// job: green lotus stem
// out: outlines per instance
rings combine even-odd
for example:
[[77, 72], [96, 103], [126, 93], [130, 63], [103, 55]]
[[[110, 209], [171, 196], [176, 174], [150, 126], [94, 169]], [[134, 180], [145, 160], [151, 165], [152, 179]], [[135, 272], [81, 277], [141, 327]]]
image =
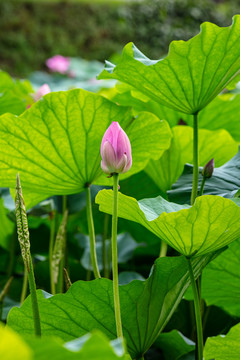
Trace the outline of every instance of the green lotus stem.
[[115, 315], [117, 335], [117, 337], [122, 338], [123, 336], [121, 317], [120, 304], [119, 294], [118, 275], [118, 266], [117, 243], [117, 235], [118, 213], [118, 179], [119, 175], [115, 172], [113, 175], [113, 204], [112, 227], [112, 263], [113, 285], [113, 291], [114, 301]]
[[203, 194], [204, 187], [206, 180], [206, 179], [204, 176], [201, 183], [201, 186], [199, 192], [199, 196], [202, 196]]
[[106, 252], [106, 240], [108, 236], [108, 233], [109, 217], [110, 219], [109, 214], [104, 214], [104, 221], [102, 239], [102, 250], [103, 268], [104, 277], [109, 279], [109, 268], [110, 270], [109, 261], [109, 257], [107, 253]]
[[27, 268], [28, 267], [24, 266], [24, 273], [23, 282], [21, 296], [20, 302], [21, 304], [23, 303], [25, 299], [27, 294], [28, 282], [28, 273]]
[[160, 252], [159, 257], [165, 257], [167, 254], [168, 245], [167, 244], [165, 241], [161, 240]]
[[[65, 229], [64, 231], [60, 230], [62, 222], [59, 227], [58, 232], [59, 234], [59, 231], [62, 232], [62, 237], [63, 251], [63, 255], [60, 261], [59, 266], [59, 271], [57, 284], [56, 288], [58, 293], [62, 293], [64, 289], [64, 274], [63, 270], [66, 265], [67, 258], [66, 245], [66, 225], [68, 224], [65, 224]], [[63, 195], [62, 198], [62, 211], [63, 217], [64, 217], [67, 211], [67, 195]]]
[[55, 229], [56, 225], [55, 212], [53, 211], [50, 215], [50, 232], [49, 251], [49, 266], [50, 278], [50, 282], [51, 294], [53, 294], [53, 296], [56, 292], [54, 280], [53, 271], [53, 263], [52, 265], [53, 257], [53, 253], [55, 234]]
[[16, 217], [18, 237], [19, 242], [21, 250], [22, 257], [26, 268], [28, 273], [29, 285], [32, 305], [33, 319], [34, 325], [35, 335], [41, 336], [41, 327], [39, 310], [38, 303], [35, 280], [30, 250], [30, 246], [28, 225], [27, 216], [23, 197], [22, 190], [20, 182], [19, 174], [17, 174], [16, 185], [16, 195], [15, 199]]
[[197, 113], [193, 115], [194, 119], [193, 126], [193, 181], [191, 199], [191, 205], [193, 205], [197, 196], [198, 190], [199, 167], [198, 144], [198, 113]]
[[195, 318], [196, 322], [197, 336], [197, 358], [195, 359], [202, 360], [203, 358], [203, 335], [202, 326], [201, 311], [200, 306], [199, 291], [198, 291], [194, 276], [193, 270], [191, 262], [191, 259], [187, 258], [186, 257], [187, 260], [189, 272], [192, 288], [194, 299]]
[[98, 267], [97, 261], [96, 246], [95, 233], [93, 220], [92, 209], [92, 204], [91, 197], [90, 186], [86, 186], [86, 205], [87, 215], [88, 227], [90, 244], [90, 248], [91, 262], [93, 269], [94, 275], [96, 279], [101, 277]]

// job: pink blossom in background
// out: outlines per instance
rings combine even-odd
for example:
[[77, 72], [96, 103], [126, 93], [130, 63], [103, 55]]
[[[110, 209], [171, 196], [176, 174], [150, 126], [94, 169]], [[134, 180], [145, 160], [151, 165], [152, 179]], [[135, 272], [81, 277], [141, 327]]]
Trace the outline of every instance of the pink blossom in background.
[[132, 166], [131, 145], [129, 139], [127, 135], [121, 127], [118, 122], [113, 122], [108, 128], [105, 133], [102, 140], [101, 147], [101, 157], [102, 155], [101, 167], [104, 172], [108, 174], [119, 173], [124, 173], [128, 171]]
[[46, 60], [46, 64], [50, 71], [59, 73], [64, 74], [68, 71], [70, 64], [70, 59], [66, 57], [60, 55], [56, 55]]
[[37, 90], [35, 94], [33, 94], [33, 98], [35, 102], [37, 101], [45, 95], [51, 92], [50, 88], [49, 88], [48, 84], [45, 84], [43, 85]]

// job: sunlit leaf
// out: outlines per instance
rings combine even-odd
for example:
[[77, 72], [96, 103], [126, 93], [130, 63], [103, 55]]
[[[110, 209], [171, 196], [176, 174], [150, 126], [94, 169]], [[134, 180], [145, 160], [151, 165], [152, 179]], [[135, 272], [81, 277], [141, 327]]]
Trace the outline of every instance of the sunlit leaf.
[[[123, 334], [126, 339], [129, 353], [134, 359], [140, 357], [150, 347], [169, 320], [190, 283], [187, 262], [184, 257], [168, 257], [156, 260], [150, 278], [145, 281], [136, 280], [126, 285], [120, 286], [120, 298], [123, 329]], [[58, 336], [67, 341], [83, 335], [94, 329], [98, 329], [105, 333], [110, 339], [116, 338], [116, 330], [113, 300], [113, 285], [111, 280], [102, 278], [94, 281], [79, 281], [73, 284], [66, 294], [60, 294], [45, 299], [42, 292], [38, 291], [40, 313], [43, 335], [53, 335]], [[29, 310], [31, 306], [31, 300], [29, 296], [21, 307], [12, 309], [8, 318], [8, 324], [22, 334], [33, 334], [33, 321], [29, 316]], [[193, 259], [194, 272], [196, 277], [200, 274], [203, 268], [215, 255], [211, 254]]]
[[20, 173], [24, 196], [27, 205], [31, 205], [52, 195], [57, 195], [78, 193], [84, 190], [86, 185], [98, 180], [101, 184], [108, 184], [112, 183], [103, 173], [100, 167], [100, 147], [103, 134], [112, 121], [119, 121], [129, 136], [132, 145], [133, 161], [132, 169], [124, 175], [127, 177], [143, 169], [151, 157], [157, 159], [170, 145], [171, 134], [168, 124], [149, 113], [141, 113], [135, 120], [128, 108], [118, 106], [98, 95], [82, 90], [71, 90], [66, 92], [52, 93], [47, 95], [18, 118], [9, 114], [2, 115], [0, 123], [0, 144], [1, 148], [0, 159], [0, 178], [1, 186], [14, 187], [16, 172]]
[[240, 44], [238, 40], [240, 35], [240, 16], [236, 15], [233, 19], [233, 24], [229, 27], [219, 27], [210, 23], [203, 23], [201, 26], [201, 31], [198, 35], [187, 41], [174, 41], [170, 44], [169, 53], [165, 59], [157, 61], [152, 61], [145, 56], [131, 43], [127, 44], [124, 49], [120, 62], [115, 66], [109, 62], [106, 62], [106, 67], [98, 78], [103, 79], [116, 79], [129, 84], [163, 105], [169, 106], [174, 109], [185, 113], [194, 114], [203, 108], [212, 100], [239, 74], [240, 62]]
[[[160, 197], [152, 199], [145, 199], [138, 202], [133, 198], [124, 195], [119, 193], [119, 206], [118, 215], [123, 218], [137, 222], [144, 226], [179, 252], [186, 256], [201, 255], [221, 248], [235, 240], [240, 236], [240, 208], [230, 200], [217, 196], [202, 196], [197, 198], [193, 206], [185, 205], [180, 205], [168, 202]], [[96, 197], [96, 201], [100, 206], [100, 211], [112, 214], [112, 206], [113, 194], [112, 190], [101, 190]]]

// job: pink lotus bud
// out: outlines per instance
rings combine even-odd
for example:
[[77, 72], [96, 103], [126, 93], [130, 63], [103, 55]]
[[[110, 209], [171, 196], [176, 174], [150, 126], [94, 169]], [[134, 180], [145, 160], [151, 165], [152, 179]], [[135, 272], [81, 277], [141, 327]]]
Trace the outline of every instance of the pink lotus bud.
[[35, 102], [37, 101], [45, 95], [51, 92], [50, 88], [49, 88], [48, 84], [45, 84], [43, 85], [39, 88], [35, 94], [33, 94], [33, 98]]
[[205, 179], [207, 178], [211, 178], [212, 175], [214, 170], [214, 159], [211, 159], [204, 167], [202, 171], [202, 175]]
[[128, 137], [121, 127], [118, 122], [113, 122], [108, 128], [105, 133], [102, 140], [101, 147], [101, 157], [102, 155], [101, 167], [104, 172], [111, 175], [115, 173], [124, 173], [128, 171], [132, 166], [131, 145]]
[[52, 57], [48, 59], [47, 58], [46, 64], [50, 71], [59, 73], [64, 74], [68, 71], [70, 65], [70, 61], [69, 58], [60, 55], [56, 55]]

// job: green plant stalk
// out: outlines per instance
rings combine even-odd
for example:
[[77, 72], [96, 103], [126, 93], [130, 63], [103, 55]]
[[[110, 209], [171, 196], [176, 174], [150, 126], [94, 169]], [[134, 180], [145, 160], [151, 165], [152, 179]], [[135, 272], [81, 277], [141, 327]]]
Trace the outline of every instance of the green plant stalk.
[[37, 297], [36, 286], [33, 268], [32, 262], [31, 255], [30, 256], [29, 262], [30, 268], [28, 273], [29, 285], [32, 303], [32, 307], [34, 324], [35, 335], [37, 336], [41, 336], [41, 327], [39, 310]]
[[[59, 265], [59, 272], [57, 286], [56, 285], [57, 291], [58, 293], [62, 293], [64, 289], [64, 274], [63, 270], [66, 265], [67, 256], [66, 253], [66, 233], [65, 235], [64, 254], [64, 255]], [[67, 195], [63, 195], [62, 198], [62, 213], [64, 217], [64, 215], [67, 209]], [[60, 224], [59, 228], [61, 226]]]
[[27, 294], [28, 284], [28, 271], [26, 266], [24, 266], [24, 273], [23, 282], [21, 296], [20, 302], [21, 304], [23, 303], [25, 299]]
[[198, 113], [197, 113], [193, 115], [194, 119], [193, 124], [193, 181], [191, 199], [191, 205], [193, 205], [197, 196], [198, 190], [199, 167], [198, 145]]
[[109, 214], [104, 214], [104, 221], [102, 239], [102, 252], [103, 266], [103, 270], [104, 276], [105, 278], [109, 278], [109, 264], [107, 251], [106, 246], [106, 241], [108, 234], [109, 216]]
[[165, 257], [167, 254], [168, 245], [167, 244], [165, 241], [161, 240], [160, 252], [159, 257]]
[[121, 320], [120, 301], [119, 296], [118, 273], [118, 266], [117, 243], [117, 235], [118, 213], [118, 174], [113, 174], [113, 204], [112, 227], [112, 263], [113, 285], [113, 290], [114, 302], [115, 316], [117, 335], [118, 338], [123, 338], [122, 324]]
[[92, 211], [92, 207], [91, 196], [90, 188], [88, 185], [86, 188], [86, 205], [87, 215], [88, 227], [90, 244], [90, 248], [91, 262], [93, 269], [94, 275], [96, 279], [101, 277], [98, 267], [97, 261], [96, 248], [95, 232], [94, 227]]
[[206, 180], [206, 179], [204, 176], [201, 183], [201, 186], [199, 192], [199, 196], [202, 196], [203, 195], [204, 187]]
[[52, 263], [53, 259], [53, 253], [55, 234], [55, 227], [56, 223], [55, 216], [55, 212], [53, 212], [53, 213], [50, 217], [50, 232], [49, 251], [49, 264], [50, 280], [51, 294], [54, 295], [55, 295], [56, 291], [55, 286], [53, 272], [53, 267]]
[[202, 360], [203, 358], [203, 336], [202, 325], [201, 312], [200, 305], [199, 292], [197, 288], [195, 280], [191, 262], [191, 259], [187, 258], [186, 257], [187, 260], [189, 272], [192, 288], [194, 299], [195, 318], [196, 322], [197, 336], [197, 358], [198, 360]]

